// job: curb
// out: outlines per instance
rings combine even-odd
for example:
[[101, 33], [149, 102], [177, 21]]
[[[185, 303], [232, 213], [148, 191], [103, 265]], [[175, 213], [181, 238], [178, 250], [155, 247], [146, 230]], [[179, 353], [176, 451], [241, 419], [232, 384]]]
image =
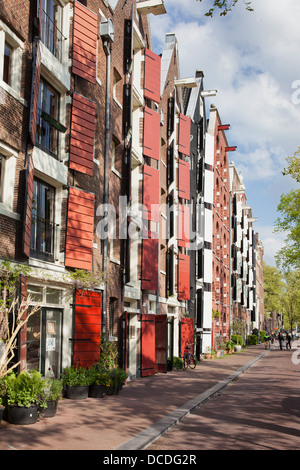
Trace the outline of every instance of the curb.
[[172, 427], [178, 423], [194, 409], [199, 406], [212, 397], [218, 392], [224, 388], [236, 378], [243, 373], [255, 363], [267, 354], [270, 350], [265, 350], [265, 351], [245, 365], [234, 372], [225, 379], [219, 382], [215, 385], [187, 402], [181, 407], [160, 420], [156, 423], [148, 428], [142, 431], [137, 435], [126, 442], [114, 450], [144, 450], [148, 447]]

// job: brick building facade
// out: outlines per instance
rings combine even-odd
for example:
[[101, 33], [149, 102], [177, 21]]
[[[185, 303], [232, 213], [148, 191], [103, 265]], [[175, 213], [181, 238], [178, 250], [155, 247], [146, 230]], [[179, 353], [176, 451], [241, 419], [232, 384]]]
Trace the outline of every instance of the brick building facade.
[[[174, 356], [182, 356], [186, 342], [194, 342], [194, 333], [208, 333], [205, 344], [214, 343], [217, 336], [228, 337], [230, 320], [230, 234], [230, 199], [228, 181], [227, 141], [216, 109], [211, 107], [208, 127], [203, 97], [203, 73], [189, 80], [179, 76], [178, 45], [174, 34], [166, 35], [164, 49], [160, 55], [153, 51], [148, 15], [166, 14], [163, 0], [128, 1], [104, 0], [28, 0], [20, 2], [7, 1], [0, 4], [0, 153], [1, 173], [0, 200], [1, 260], [7, 259], [30, 268], [30, 273], [21, 280], [33, 303], [42, 303], [41, 311], [29, 320], [19, 342], [20, 369], [38, 368], [45, 375], [50, 367], [57, 377], [68, 364], [88, 366], [99, 359], [101, 334], [118, 344], [120, 365], [126, 369], [130, 378], [168, 371]], [[192, 243], [198, 229], [203, 235], [201, 248], [194, 250]], [[221, 325], [211, 319], [212, 308], [221, 312]], [[202, 215], [198, 221], [195, 217], [197, 204], [202, 204]], [[203, 351], [203, 343], [196, 340], [198, 357]]]

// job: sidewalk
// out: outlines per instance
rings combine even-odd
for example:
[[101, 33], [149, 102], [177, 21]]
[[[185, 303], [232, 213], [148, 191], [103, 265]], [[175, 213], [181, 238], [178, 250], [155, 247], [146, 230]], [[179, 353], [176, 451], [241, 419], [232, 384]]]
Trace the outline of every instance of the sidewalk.
[[[133, 450], [144, 449], [157, 439], [164, 431], [174, 424], [199, 404], [223, 388], [235, 378], [258, 360], [273, 352], [264, 350], [264, 345], [259, 345], [248, 348], [243, 352], [219, 359], [207, 360], [197, 365], [195, 370], [181, 370], [139, 379], [128, 383], [117, 396], [107, 396], [102, 399], [69, 400], [65, 399], [59, 402], [58, 412], [55, 417], [39, 420], [35, 425], [21, 426], [14, 426], [5, 422], [0, 424], [0, 450]], [[279, 349], [276, 343], [275, 348]]]

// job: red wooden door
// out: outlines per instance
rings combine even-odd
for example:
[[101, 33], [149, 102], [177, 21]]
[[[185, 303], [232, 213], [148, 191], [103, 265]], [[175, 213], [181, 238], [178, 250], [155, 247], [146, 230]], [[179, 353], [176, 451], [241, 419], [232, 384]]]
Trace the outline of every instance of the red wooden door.
[[[192, 344], [193, 342], [194, 325], [194, 321], [193, 318], [185, 318], [181, 321], [180, 326], [180, 347], [181, 357], [185, 356], [184, 355], [186, 344]], [[193, 346], [191, 350], [192, 352], [193, 348]]]
[[86, 291], [76, 290], [75, 303], [74, 332], [74, 365], [78, 365], [82, 367], [88, 367], [98, 361], [100, 357], [101, 324], [101, 292], [91, 291]]
[[155, 315], [155, 371], [160, 372], [167, 373], [167, 315], [163, 314]]
[[141, 317], [141, 377], [153, 375], [155, 374], [155, 314], [142, 314]]

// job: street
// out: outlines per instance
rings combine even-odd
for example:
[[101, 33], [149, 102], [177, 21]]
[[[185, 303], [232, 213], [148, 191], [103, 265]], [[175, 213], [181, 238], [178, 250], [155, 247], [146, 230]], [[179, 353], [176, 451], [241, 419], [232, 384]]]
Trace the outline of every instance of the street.
[[195, 410], [146, 449], [150, 450], [298, 450], [300, 446], [300, 348], [300, 341], [293, 343], [293, 350], [280, 350], [277, 341], [270, 351], [243, 374], [216, 395]]

